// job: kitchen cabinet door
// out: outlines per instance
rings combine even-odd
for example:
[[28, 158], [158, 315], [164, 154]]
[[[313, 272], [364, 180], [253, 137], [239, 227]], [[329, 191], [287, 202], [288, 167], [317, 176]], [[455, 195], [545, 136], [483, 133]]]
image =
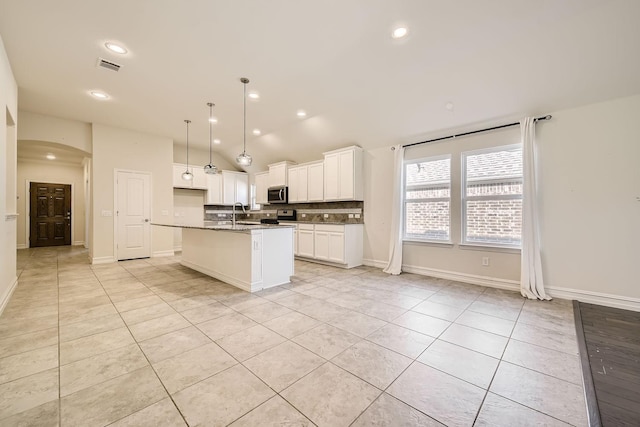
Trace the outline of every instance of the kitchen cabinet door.
[[355, 146], [348, 148], [325, 153], [324, 168], [324, 200], [328, 201], [335, 200], [363, 200], [364, 193], [363, 189], [362, 168], [362, 148]]
[[206, 174], [207, 189], [206, 194], [206, 200], [205, 204], [210, 205], [219, 205], [223, 204], [222, 195], [222, 174], [214, 174], [212, 175]]
[[345, 234], [340, 232], [328, 232], [328, 244], [328, 260], [332, 262], [343, 263], [345, 262]]
[[248, 182], [248, 174], [237, 174], [235, 177], [235, 199], [234, 203], [239, 201], [244, 206], [249, 205]]
[[308, 166], [307, 177], [307, 201], [312, 202], [324, 201], [324, 162], [319, 163], [313, 164]]
[[311, 226], [311, 229], [298, 228], [298, 255], [302, 257], [314, 258], [314, 235], [313, 226]]
[[281, 186], [285, 186], [288, 184], [287, 177], [287, 168], [290, 162], [286, 161], [275, 164], [269, 165], [269, 187]]
[[308, 201], [307, 190], [307, 177], [308, 171], [307, 166], [302, 166], [300, 167], [290, 168], [288, 173], [289, 193], [289, 203], [302, 203]]
[[255, 173], [255, 186], [256, 196], [255, 194], [257, 204], [268, 204], [268, 195], [267, 190], [268, 186], [269, 174], [268, 172], [264, 172], [260, 173]]
[[190, 169], [193, 175], [192, 186], [193, 189], [198, 189], [207, 190], [207, 174], [205, 174], [204, 170], [201, 166], [197, 166]]
[[182, 173], [186, 171], [187, 169], [186, 165], [182, 164], [173, 164], [173, 188], [186, 188], [188, 189], [192, 188], [192, 181], [182, 180]]
[[335, 200], [339, 199], [339, 155], [337, 154], [330, 154], [325, 156], [324, 163], [324, 200]]
[[314, 254], [316, 259], [325, 260], [329, 261], [329, 233], [325, 231], [314, 231]]

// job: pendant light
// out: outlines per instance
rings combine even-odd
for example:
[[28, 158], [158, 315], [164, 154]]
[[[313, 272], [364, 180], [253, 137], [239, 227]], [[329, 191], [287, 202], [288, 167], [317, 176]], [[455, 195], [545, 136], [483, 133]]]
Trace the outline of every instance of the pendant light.
[[187, 181], [191, 181], [193, 179], [193, 175], [189, 170], [189, 126], [190, 120], [183, 120], [186, 124], [186, 142], [187, 146], [186, 157], [186, 171], [182, 173], [182, 179]]
[[243, 77], [239, 80], [243, 83], [244, 90], [243, 105], [243, 152], [236, 157], [236, 161], [239, 165], [244, 166], [250, 166], [252, 163], [252, 157], [246, 153], [246, 91], [246, 86], [249, 82], [249, 79]]
[[210, 102], [207, 104], [210, 110], [209, 119], [209, 163], [203, 167], [206, 174], [218, 174], [218, 168], [212, 164], [212, 131], [213, 121], [212, 109], [214, 104]]

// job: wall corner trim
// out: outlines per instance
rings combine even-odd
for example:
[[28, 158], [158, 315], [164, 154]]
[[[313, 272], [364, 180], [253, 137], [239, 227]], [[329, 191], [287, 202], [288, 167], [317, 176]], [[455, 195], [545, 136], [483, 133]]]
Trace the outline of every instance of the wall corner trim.
[[1, 316], [9, 301], [18, 283], [18, 279], [17, 276], [12, 280], [12, 284], [9, 287], [7, 292], [2, 298], [0, 301], [0, 314]]
[[172, 250], [157, 251], [153, 252], [152, 257], [170, 257], [175, 255], [173, 248]]
[[28, 245], [26, 244], [17, 244], [16, 249], [20, 250], [23, 249], [28, 249]]

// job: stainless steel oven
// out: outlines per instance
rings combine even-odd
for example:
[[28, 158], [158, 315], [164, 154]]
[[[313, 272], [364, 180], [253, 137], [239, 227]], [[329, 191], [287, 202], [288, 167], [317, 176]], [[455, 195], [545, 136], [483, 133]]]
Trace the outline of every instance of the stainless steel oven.
[[288, 186], [279, 186], [277, 187], [272, 187], [268, 188], [268, 203], [271, 204], [278, 204], [276, 203], [284, 204], [288, 203]]

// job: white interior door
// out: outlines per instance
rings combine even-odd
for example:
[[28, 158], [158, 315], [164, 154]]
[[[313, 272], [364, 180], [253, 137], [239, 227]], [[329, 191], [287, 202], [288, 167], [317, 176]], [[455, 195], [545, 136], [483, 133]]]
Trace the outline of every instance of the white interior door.
[[116, 213], [117, 229], [116, 239], [117, 260], [151, 257], [150, 232], [150, 208], [151, 204], [150, 173], [118, 171], [116, 176], [117, 190], [116, 202], [117, 200]]

